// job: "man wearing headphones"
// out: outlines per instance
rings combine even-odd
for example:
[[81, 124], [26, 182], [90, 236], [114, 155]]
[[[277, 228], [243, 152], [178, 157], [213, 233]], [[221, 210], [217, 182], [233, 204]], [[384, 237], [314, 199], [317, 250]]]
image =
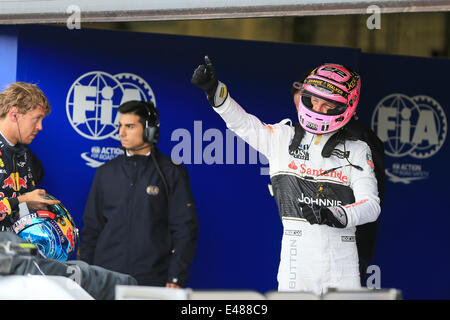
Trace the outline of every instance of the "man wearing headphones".
[[39, 160], [28, 147], [42, 127], [42, 121], [50, 112], [51, 108], [46, 97], [36, 85], [22, 82], [16, 82], [11, 84], [0, 93], [0, 231], [11, 231], [11, 227], [18, 217], [19, 207], [24, 205], [31, 209], [38, 209], [44, 206], [59, 203], [55, 200], [48, 200], [43, 197], [47, 193], [42, 189], [35, 189], [35, 185], [43, 179], [43, 166]]
[[110, 161], [97, 170], [89, 195], [84, 214], [84, 227], [81, 233], [81, 242], [79, 248], [79, 258], [91, 264], [98, 265], [111, 270], [132, 275], [140, 285], [173, 287], [178, 288], [185, 286], [196, 245], [198, 224], [196, 211], [186, 168], [172, 163], [171, 159], [160, 153], [156, 146], [159, 136], [159, 127], [158, 112], [152, 102], [130, 101], [119, 106], [119, 135], [125, 154]]

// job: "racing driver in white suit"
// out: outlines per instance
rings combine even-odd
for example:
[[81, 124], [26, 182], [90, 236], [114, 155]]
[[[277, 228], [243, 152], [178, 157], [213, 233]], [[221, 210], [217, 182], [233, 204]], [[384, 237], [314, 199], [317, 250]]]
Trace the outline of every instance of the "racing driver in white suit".
[[301, 97], [296, 101], [300, 122], [292, 126], [289, 119], [273, 125], [266, 125], [256, 117], [247, 113], [229, 94], [225, 84], [217, 80], [215, 70], [209, 58], [205, 56], [205, 64], [199, 65], [192, 76], [191, 83], [204, 90], [210, 103], [226, 123], [227, 127], [268, 158], [274, 198], [277, 202], [283, 226], [283, 234], [278, 279], [278, 291], [302, 291], [323, 294], [330, 288], [345, 289], [356, 289], [360, 287], [358, 257], [355, 235], [355, 226], [375, 221], [380, 213], [379, 197], [370, 148], [365, 142], [355, 139], [345, 130], [345, 126], [354, 114], [358, 103], [361, 83], [358, 74], [341, 65], [335, 64], [325, 64], [313, 70], [300, 86]]

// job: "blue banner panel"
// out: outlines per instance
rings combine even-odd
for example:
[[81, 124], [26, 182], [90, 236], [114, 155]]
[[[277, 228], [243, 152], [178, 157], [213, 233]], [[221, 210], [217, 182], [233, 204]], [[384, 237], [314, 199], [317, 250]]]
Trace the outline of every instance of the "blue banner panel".
[[18, 30], [13, 27], [2, 27], [0, 34], [0, 91], [4, 89], [9, 83], [14, 82], [16, 78], [18, 39]]
[[450, 60], [445, 60], [369, 54], [361, 54], [361, 69], [364, 89], [360, 107], [361, 116], [372, 128], [384, 143], [385, 148], [386, 196], [380, 217], [376, 251], [373, 263], [379, 265], [381, 272], [381, 283], [383, 287], [394, 287], [403, 290], [405, 299], [450, 299], [450, 276], [448, 272], [450, 264], [450, 234], [447, 229], [450, 224], [450, 218], [447, 207], [449, 171], [445, 169], [448, 165], [450, 150], [447, 142], [448, 122], [450, 100], [446, 86], [446, 76], [450, 71]]

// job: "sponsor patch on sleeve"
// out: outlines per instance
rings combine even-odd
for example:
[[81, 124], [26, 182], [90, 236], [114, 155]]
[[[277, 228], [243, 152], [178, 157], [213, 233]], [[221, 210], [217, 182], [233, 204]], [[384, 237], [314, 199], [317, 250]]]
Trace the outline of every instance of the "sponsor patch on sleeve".
[[366, 158], [367, 162], [372, 169], [374, 169], [374, 165], [371, 154], [367, 153], [366, 156]]

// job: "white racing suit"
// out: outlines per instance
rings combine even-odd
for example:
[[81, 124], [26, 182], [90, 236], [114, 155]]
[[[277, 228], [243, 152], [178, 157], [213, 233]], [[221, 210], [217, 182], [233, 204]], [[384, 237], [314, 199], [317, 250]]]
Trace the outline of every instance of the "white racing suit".
[[[325, 143], [333, 134], [316, 135], [306, 132], [297, 150], [289, 152], [289, 146], [294, 136], [294, 127], [285, 121], [272, 125], [266, 125], [254, 116], [246, 113], [229, 95], [222, 105], [214, 109], [225, 121], [228, 128], [268, 158], [274, 198], [277, 202], [283, 226], [283, 233], [280, 262], [277, 279], [279, 291], [302, 291], [311, 292], [319, 295], [327, 292], [328, 288], [355, 289], [360, 287], [357, 246], [355, 240], [355, 226], [374, 221], [378, 218], [380, 211], [377, 184], [373, 168], [370, 149], [364, 141], [348, 140], [337, 145], [329, 158], [322, 157], [321, 153]], [[311, 225], [302, 215], [300, 204], [313, 204], [326, 207], [342, 206], [348, 218], [347, 228], [341, 229], [317, 224]], [[328, 173], [326, 171], [334, 168], [336, 169]]]

